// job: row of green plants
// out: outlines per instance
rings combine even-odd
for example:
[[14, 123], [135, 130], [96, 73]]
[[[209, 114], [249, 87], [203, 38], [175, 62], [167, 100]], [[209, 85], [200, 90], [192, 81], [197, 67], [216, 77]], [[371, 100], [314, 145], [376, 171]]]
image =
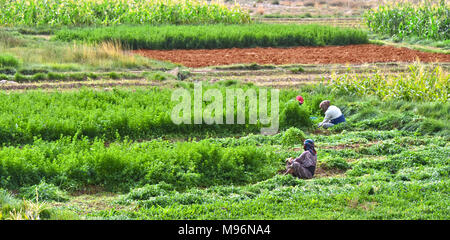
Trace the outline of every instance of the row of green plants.
[[[226, 124], [226, 90], [239, 88], [245, 91], [254, 90], [257, 94], [260, 89], [254, 86], [236, 83], [229, 85], [224, 82], [209, 85], [203, 83], [203, 94], [210, 89], [220, 90], [223, 97], [223, 124], [194, 124], [194, 83], [177, 83], [178, 87], [185, 89], [190, 93], [192, 106], [191, 117], [191, 124], [175, 124], [171, 117], [172, 111], [180, 102], [170, 100], [175, 89], [158, 87], [131, 89], [112, 89], [112, 91], [100, 91], [85, 89], [67, 92], [49, 92], [35, 91], [0, 93], [0, 141], [3, 145], [31, 143], [35, 137], [47, 140], [56, 140], [63, 136], [72, 136], [76, 134], [93, 139], [97, 137], [109, 140], [113, 140], [126, 136], [133, 140], [146, 139], [170, 135], [176, 135], [185, 137], [196, 136], [226, 136], [240, 134], [259, 133], [263, 126], [259, 120], [254, 124], [249, 124], [249, 106], [247, 101], [245, 110], [246, 124]], [[400, 129], [422, 135], [427, 134], [446, 135], [450, 130], [446, 123], [450, 120], [448, 114], [450, 103], [420, 101], [414, 102], [402, 101], [381, 101], [376, 97], [362, 97], [339, 93], [333, 94], [328, 87], [318, 87], [312, 86], [297, 90], [281, 90], [279, 96], [279, 131], [293, 127], [308, 131], [312, 130], [324, 116], [318, 107], [321, 101], [328, 99], [335, 105], [340, 107], [348, 121], [334, 127], [332, 131], [377, 129], [382, 130]], [[303, 95], [305, 102], [301, 107], [294, 98], [298, 95]], [[202, 101], [203, 112], [213, 101]], [[236, 121], [237, 118], [236, 101], [233, 114]], [[267, 103], [270, 107], [270, 91], [268, 91], [269, 98]], [[272, 116], [269, 108], [268, 116]]]
[[193, 24], [232, 23], [236, 24], [247, 23], [251, 22], [249, 14], [236, 4], [230, 8], [219, 2], [209, 2], [198, 0], [88, 0], [78, 1], [72, 0], [0, 0], [0, 25], [13, 26], [64, 26], [136, 24]]
[[298, 25], [294, 24], [286, 25], [273, 24], [229, 25], [218, 24], [214, 25], [200, 25], [194, 26], [190, 25], [176, 26], [172, 25], [154, 26], [117, 26], [97, 28], [69, 28], [60, 30], [55, 33], [54, 39], [64, 41], [79, 41], [91, 43], [109, 42], [112, 41], [132, 49], [203, 49], [243, 47], [280, 47], [303, 46], [343, 45], [354, 44], [360, 44], [368, 42], [367, 34], [361, 30], [355, 29], [316, 25]]
[[26, 83], [44, 81], [84, 81], [88, 80], [109, 79], [136, 79], [145, 78], [149, 80], [156, 80], [160, 81], [170, 79], [177, 79], [177, 77], [160, 71], [150, 72], [135, 73], [119, 72], [121, 73], [113, 72], [98, 73], [90, 72], [80, 72], [64, 73], [50, 72], [44, 69], [37, 70], [35, 69], [32, 70], [22, 69], [18, 71], [12, 68], [4, 68], [0, 70], [0, 80], [9, 80], [14, 81], [20, 83]]
[[[131, 139], [146, 139], [163, 136], [169, 134], [179, 134], [187, 136], [203, 135], [214, 135], [252, 133], [260, 132], [262, 125], [259, 120], [254, 124], [249, 124], [249, 105], [245, 108], [246, 124], [226, 124], [226, 104], [223, 105], [224, 120], [222, 124], [194, 124], [193, 105], [191, 113], [191, 124], [175, 124], [171, 117], [172, 111], [179, 101], [170, 101], [174, 89], [161, 87], [149, 87], [151, 88], [127, 89], [114, 89], [110, 91], [100, 91], [89, 89], [83, 89], [78, 91], [45, 93], [41, 91], [13, 92], [0, 94], [0, 143], [5, 144], [11, 144], [32, 143], [34, 136], [47, 140], [56, 140], [62, 136], [73, 136], [77, 134], [91, 138], [99, 137], [110, 140], [117, 139], [117, 136], [127, 136]], [[309, 117], [312, 113], [309, 107], [299, 108], [298, 103], [291, 101], [299, 93], [295, 91], [283, 91], [280, 95], [280, 129], [285, 129], [293, 126], [304, 129], [310, 129], [313, 123]], [[226, 87], [220, 84], [214, 85], [203, 84], [203, 93], [210, 89], [216, 89], [221, 91], [225, 103], [226, 90], [238, 88], [247, 91], [252, 90], [258, 93], [260, 89], [253, 86], [243, 85], [234, 85]], [[189, 84], [178, 84], [191, 93], [191, 103], [194, 103], [194, 85]], [[311, 101], [311, 109], [317, 109], [320, 96], [310, 97], [316, 101]], [[211, 101], [203, 101], [203, 112]], [[237, 119], [237, 106], [235, 101], [234, 118]]]
[[98, 139], [91, 141], [86, 138], [80, 140], [75, 135], [73, 138], [65, 137], [53, 142], [47, 142], [37, 139], [33, 144], [16, 147], [3, 147], [0, 151], [0, 187], [10, 189], [17, 189], [38, 184], [43, 180], [66, 190], [75, 190], [90, 186], [99, 186], [111, 191], [128, 191], [130, 187], [142, 186], [146, 184], [153, 184], [163, 181], [171, 184], [180, 189], [197, 186], [206, 187], [214, 185], [235, 184], [243, 184], [260, 181], [271, 177], [283, 163], [285, 154], [276, 153], [269, 147], [244, 146], [224, 147], [207, 141], [171, 143], [167, 141], [155, 140], [139, 143], [133, 143], [127, 140], [114, 142], [108, 142]]
[[[299, 153], [293, 146], [301, 146], [306, 137], [303, 132], [294, 127], [274, 136], [253, 135], [242, 138], [217, 139], [210, 138], [198, 141], [174, 142], [155, 140], [140, 143], [127, 140], [109, 142], [99, 139], [94, 140], [67, 137], [51, 142], [36, 139], [33, 144], [16, 147], [3, 147], [0, 152], [0, 187], [11, 189], [21, 189], [21, 195], [30, 201], [35, 195], [30, 186], [37, 185], [43, 188], [38, 192], [42, 200], [66, 201], [68, 196], [45, 185], [45, 183], [56, 185], [67, 191], [82, 189], [87, 186], [97, 186], [112, 190], [127, 191], [131, 187], [142, 186], [146, 184], [155, 184], [162, 181], [173, 185], [174, 189], [181, 190], [191, 187], [203, 187], [216, 185], [245, 184], [261, 180], [273, 175], [284, 166], [283, 160], [287, 157], [296, 157]], [[326, 170], [338, 169], [352, 176], [360, 176], [371, 173], [374, 169], [395, 174], [405, 167], [414, 167], [428, 164], [445, 166], [449, 161], [443, 156], [449, 153], [446, 138], [407, 136], [408, 132], [396, 131], [366, 131], [366, 136], [382, 134], [386, 137], [363, 141], [359, 139], [359, 147], [351, 147], [349, 143], [336, 142], [332, 136], [307, 136], [315, 140], [320, 158], [317, 166]], [[344, 145], [348, 144], [346, 149], [334, 148], [335, 144]], [[49, 191], [58, 194], [47, 196]], [[353, 136], [359, 132], [349, 132]], [[373, 162], [373, 158], [383, 157]], [[345, 139], [355, 140], [354, 136]], [[348, 162], [348, 157], [354, 161]], [[399, 138], [398, 135], [407, 135]]]
[[426, 1], [418, 5], [406, 2], [407, 3], [401, 3], [384, 5], [380, 5], [377, 9], [369, 10], [364, 16], [366, 22], [370, 30], [377, 33], [393, 36], [399, 39], [410, 37], [419, 37], [424, 39], [441, 40], [446, 40], [450, 39], [450, 8], [447, 1], [441, 0], [439, 4], [434, 4]]
[[374, 95], [383, 100], [395, 100], [418, 101], [435, 101], [445, 103], [449, 101], [450, 79], [450, 74], [438, 66], [432, 69], [428, 69], [417, 65], [411, 65], [408, 72], [404, 74], [394, 75], [387, 75], [379, 71], [374, 74], [348, 74], [337, 76], [334, 74], [329, 82], [334, 91], [347, 94], [353, 94], [361, 96]]

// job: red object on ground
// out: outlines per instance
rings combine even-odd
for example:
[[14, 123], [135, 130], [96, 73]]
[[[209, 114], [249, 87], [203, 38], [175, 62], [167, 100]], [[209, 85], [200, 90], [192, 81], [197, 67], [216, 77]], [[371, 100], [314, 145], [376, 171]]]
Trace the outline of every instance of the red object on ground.
[[201, 67], [245, 63], [270, 64], [293, 64], [297, 63], [302, 64], [355, 64], [381, 62], [413, 62], [419, 59], [422, 62], [450, 62], [450, 54], [428, 53], [406, 48], [400, 48], [389, 46], [382, 46], [370, 44], [361, 44], [359, 45], [312, 47], [272, 48], [249, 48], [241, 49], [237, 48], [227, 49], [209, 49], [187, 50], [135, 50], [131, 52], [151, 58], [161, 60], [165, 60], [181, 64], [188, 67]]
[[303, 104], [304, 100], [302, 96], [297, 96], [296, 98], [298, 102], [299, 100], [300, 104]]

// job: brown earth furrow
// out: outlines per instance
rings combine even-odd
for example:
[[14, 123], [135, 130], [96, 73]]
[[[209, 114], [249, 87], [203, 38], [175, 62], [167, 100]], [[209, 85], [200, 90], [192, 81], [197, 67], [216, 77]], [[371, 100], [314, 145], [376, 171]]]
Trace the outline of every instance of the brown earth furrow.
[[384, 62], [413, 62], [419, 60], [422, 62], [450, 62], [450, 54], [434, 53], [428, 53], [406, 48], [399, 48], [391, 46], [382, 46], [370, 44], [363, 44], [359, 45], [312, 47], [272, 48], [249, 48], [241, 49], [237, 48], [227, 49], [208, 49], [186, 50], [133, 50], [134, 53], [158, 60], [165, 60], [181, 64], [188, 67], [201, 67], [223, 65], [248, 63], [269, 64], [277, 64], [275, 65], [287, 64], [354, 64]]

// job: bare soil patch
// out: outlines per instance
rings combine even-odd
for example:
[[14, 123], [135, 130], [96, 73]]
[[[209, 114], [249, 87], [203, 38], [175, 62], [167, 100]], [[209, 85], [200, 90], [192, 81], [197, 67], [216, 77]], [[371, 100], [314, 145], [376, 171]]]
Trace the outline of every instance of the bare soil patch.
[[370, 44], [363, 44], [359, 45], [312, 47], [272, 48], [249, 48], [241, 49], [237, 48], [227, 49], [210, 49], [188, 50], [134, 50], [133, 52], [140, 55], [154, 59], [174, 62], [189, 67], [201, 67], [223, 65], [248, 63], [269, 64], [274, 64], [278, 65], [285, 64], [352, 64], [383, 62], [413, 62], [419, 60], [422, 62], [450, 62], [450, 54], [430, 53], [422, 52], [406, 48], [399, 48], [391, 46], [382, 46]]

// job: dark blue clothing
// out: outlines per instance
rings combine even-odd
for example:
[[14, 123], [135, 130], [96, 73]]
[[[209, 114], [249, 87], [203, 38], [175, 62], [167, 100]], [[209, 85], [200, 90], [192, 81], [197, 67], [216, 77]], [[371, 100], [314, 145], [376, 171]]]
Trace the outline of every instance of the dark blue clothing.
[[335, 119], [332, 119], [330, 122], [330, 123], [335, 124], [335, 125], [339, 123], [344, 122], [346, 121], [344, 115], [342, 114], [341, 116]]

